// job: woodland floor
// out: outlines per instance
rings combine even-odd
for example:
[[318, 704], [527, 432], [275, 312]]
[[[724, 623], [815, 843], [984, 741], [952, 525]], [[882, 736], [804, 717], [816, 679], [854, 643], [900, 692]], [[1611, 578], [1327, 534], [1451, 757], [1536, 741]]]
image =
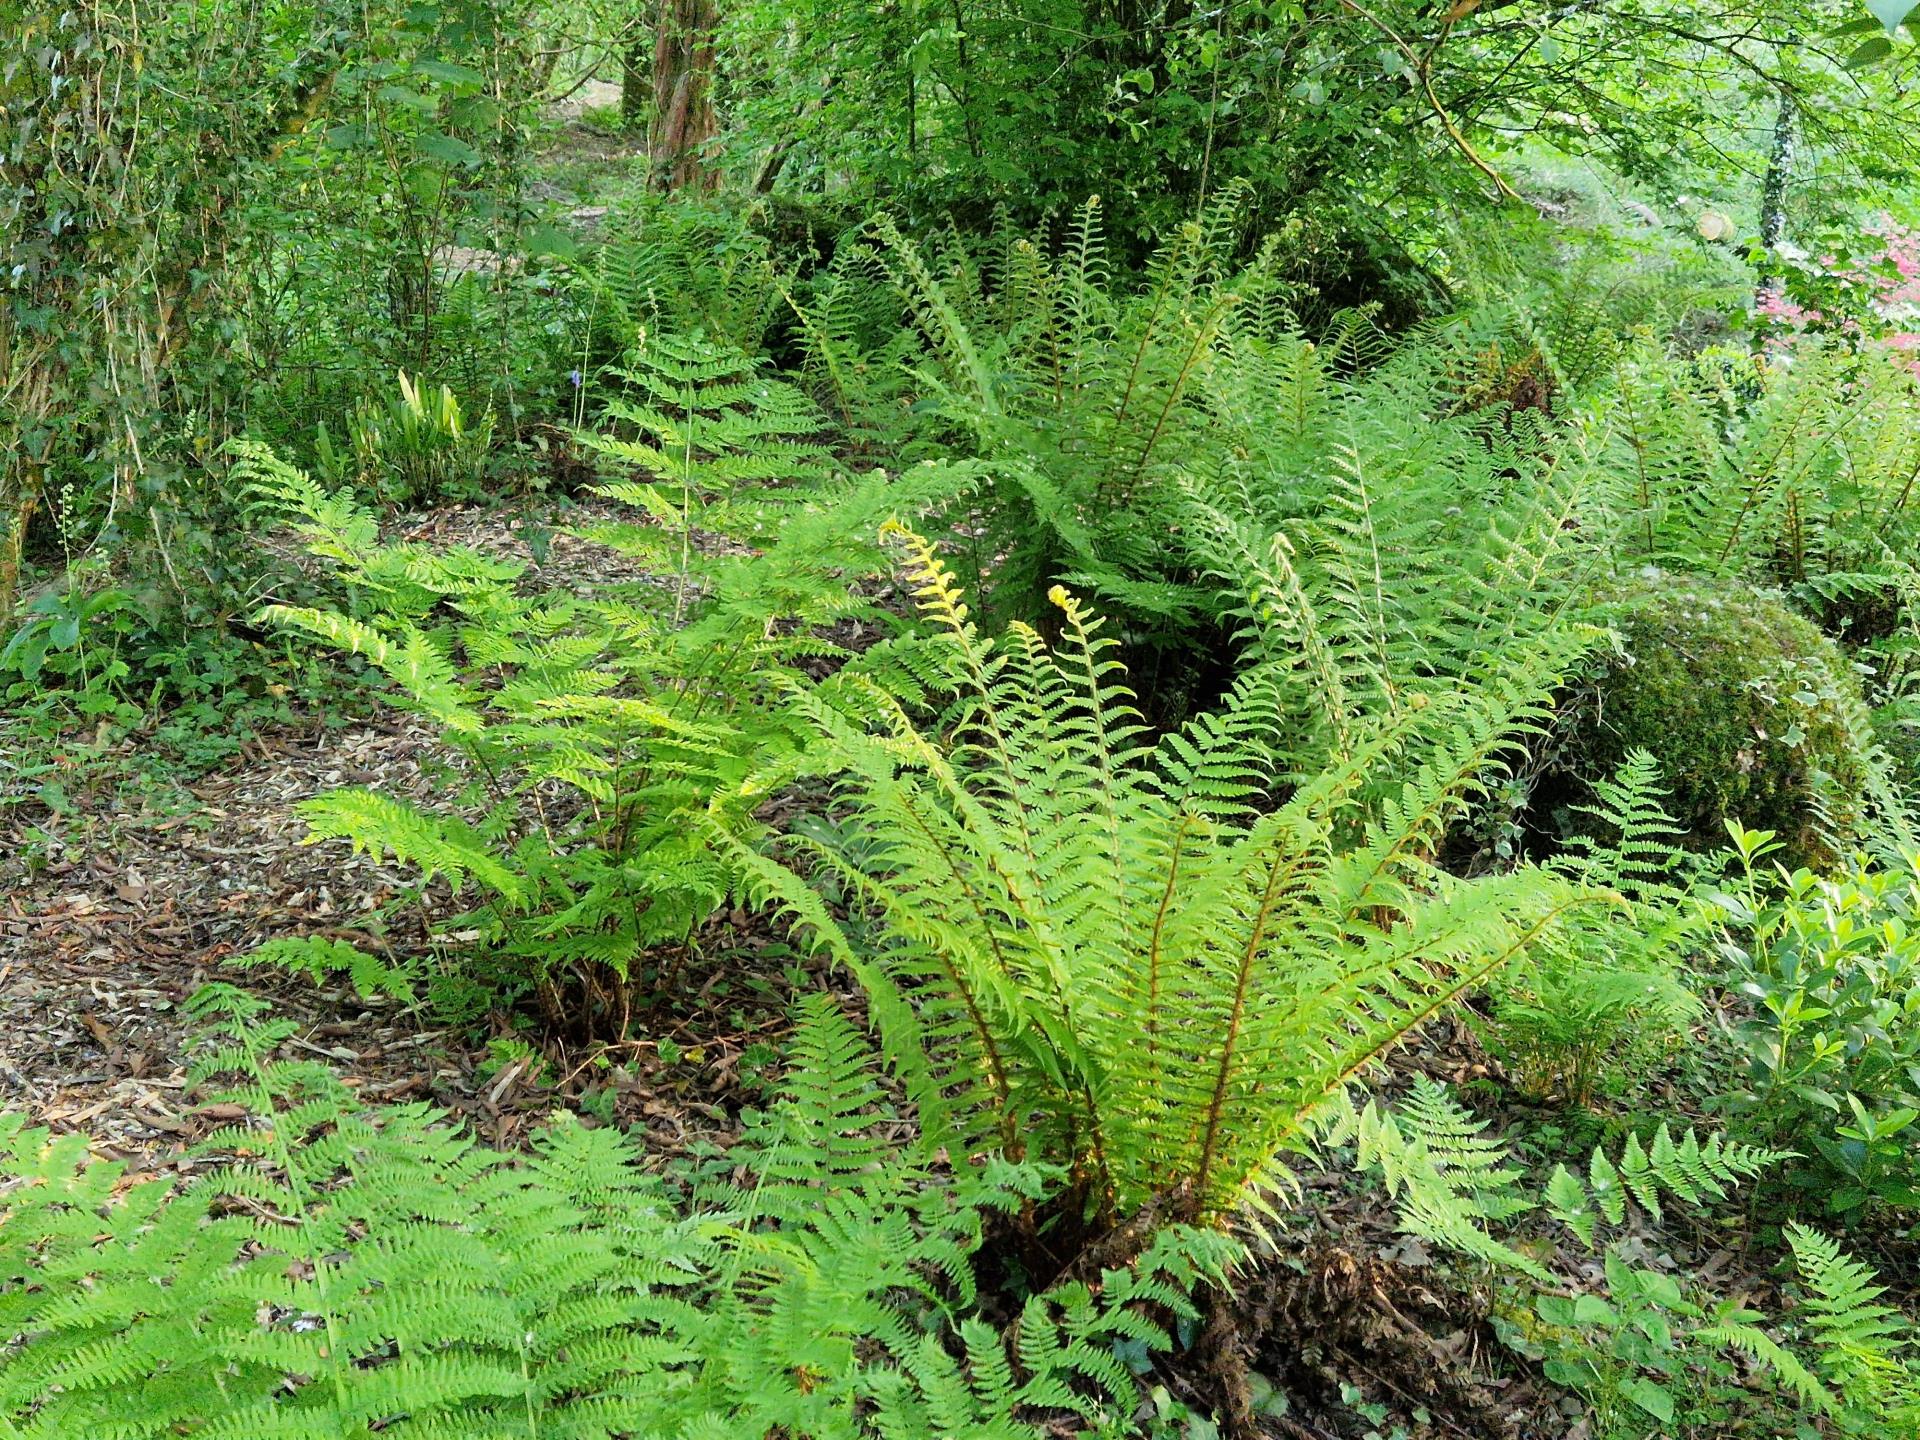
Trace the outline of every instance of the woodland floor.
[[[64, 814], [18, 800], [0, 808], [0, 1104], [57, 1133], [85, 1132], [95, 1153], [141, 1171], [188, 1171], [195, 1142], [234, 1116], [188, 1081], [194, 1028], [183, 1002], [206, 982], [224, 979], [272, 1001], [276, 1015], [300, 1024], [284, 1056], [323, 1059], [368, 1101], [426, 1100], [464, 1119], [483, 1140], [510, 1148], [557, 1107], [583, 1104], [631, 1130], [657, 1160], [736, 1137], [742, 1107], [760, 1103], [764, 1083], [742, 1059], [779, 1045], [794, 984], [845, 983], [788, 970], [796, 958], [753, 917], [734, 912], [708, 927], [682, 1001], [674, 1013], [636, 1017], [625, 1040], [588, 1046], [515, 1028], [505, 1014], [439, 1024], [428, 1006], [360, 998], [344, 983], [322, 987], [271, 969], [239, 969], [233, 958], [276, 936], [322, 934], [425, 956], [463, 907], [440, 882], [420, 893], [405, 873], [351, 852], [343, 842], [307, 843], [296, 803], [340, 785], [368, 785], [432, 805], [446, 760], [429, 728], [393, 712], [334, 718], [319, 714], [250, 737], [240, 758], [204, 777], [152, 786], [95, 783], [88, 776], [135, 768], [141, 735], [102, 750], [76, 744]], [[1278, 1437], [1357, 1437], [1350, 1399], [1384, 1406], [1376, 1433], [1580, 1440], [1580, 1422], [1536, 1376], [1496, 1359], [1486, 1296], [1399, 1231], [1377, 1188], [1317, 1175], [1237, 1301], [1244, 1363], [1296, 1397], [1295, 1410], [1265, 1422]], [[410, 517], [396, 528], [409, 539], [465, 545], [528, 565], [530, 583], [581, 589], [648, 578], [617, 556], [550, 527], [594, 514], [548, 506], [458, 507]], [[1396, 1080], [1421, 1072], [1457, 1084], [1487, 1075], [1489, 1066], [1468, 1026], [1442, 1025], [1396, 1059]], [[1166, 1375], [1170, 1390], [1207, 1404], [1213, 1378], [1204, 1364]], [[1648, 1258], [1665, 1267], [1729, 1263], [1711, 1247]], [[503, 1063], [489, 1043], [506, 1034], [534, 1043]]]

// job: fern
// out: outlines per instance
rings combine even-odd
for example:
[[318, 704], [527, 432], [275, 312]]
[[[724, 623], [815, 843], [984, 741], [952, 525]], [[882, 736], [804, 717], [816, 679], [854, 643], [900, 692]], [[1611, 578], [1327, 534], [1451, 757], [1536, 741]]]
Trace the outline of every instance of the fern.
[[[1431, 692], [1500, 672], [1516, 655], [1552, 650], [1564, 664], [1598, 636], [1577, 624], [1576, 600], [1597, 559], [1591, 534], [1601, 528], [1610, 491], [1603, 468], [1578, 435], [1554, 436], [1557, 455], [1543, 455], [1470, 415], [1435, 419], [1444, 383], [1443, 352], [1408, 346], [1390, 367], [1345, 384], [1333, 381], [1316, 355], [1295, 339], [1239, 345], [1218, 357], [1209, 382], [1225, 388], [1248, 433], [1222, 454], [1203, 447], [1182, 486], [1178, 517], [1185, 552], [1251, 660], [1291, 667], [1301, 681], [1284, 736], [1289, 761], [1309, 768], [1337, 755], [1368, 722], [1393, 721]], [[1278, 428], [1261, 422], [1275, 413], [1289, 418]]]
[[1801, 1305], [1809, 1340], [1818, 1353], [1820, 1371], [1851, 1407], [1891, 1422], [1898, 1411], [1909, 1419], [1920, 1418], [1920, 1375], [1915, 1374], [1913, 1348], [1920, 1334], [1911, 1320], [1878, 1300], [1887, 1290], [1873, 1281], [1871, 1269], [1843, 1254], [1833, 1241], [1796, 1222], [1785, 1228], [1797, 1268], [1809, 1291]]
[[[1234, 262], [1245, 195], [1232, 189], [1170, 240], [1136, 292], [1110, 262], [1097, 198], [1079, 207], [1056, 254], [1046, 240], [1000, 227], [978, 243], [952, 233], [910, 237], [885, 216], [845, 243], [814, 306], [795, 304], [808, 352], [803, 372], [825, 383], [837, 413], [914, 457], [930, 453], [985, 462], [990, 478], [984, 502], [968, 518], [977, 587], [994, 616], [1035, 620], [1046, 613], [1045, 593], [1058, 580], [1085, 586], [1162, 638], [1190, 630], [1200, 619], [1194, 590], [1158, 562], [1166, 547], [1157, 522], [1188, 447], [1208, 428], [1202, 406], [1211, 360], [1236, 315], [1273, 289], [1269, 264]], [[892, 292], [889, 316], [873, 282], [877, 273]]]
[[[1600, 1225], [1623, 1227], [1636, 1206], [1655, 1224], [1662, 1219], [1662, 1197], [1696, 1205], [1727, 1199], [1734, 1188], [1786, 1157], [1781, 1153], [1687, 1132], [1677, 1141], [1664, 1123], [1646, 1145], [1631, 1133], [1616, 1155], [1597, 1147], [1588, 1158], [1585, 1179], [1557, 1163], [1536, 1200], [1505, 1145], [1484, 1136], [1485, 1128], [1435, 1083], [1421, 1078], [1398, 1109], [1345, 1107], [1334, 1111], [1322, 1135], [1328, 1145], [1353, 1141], [1359, 1163], [1378, 1174], [1405, 1231], [1540, 1286], [1564, 1284], [1547, 1262], [1553, 1257], [1509, 1244], [1495, 1232], [1540, 1206], [1588, 1252], [1600, 1246]], [[1668, 1313], [1692, 1319], [1686, 1345], [1743, 1352], [1768, 1369], [1802, 1407], [1863, 1417], [1876, 1412], [1842, 1384], [1837, 1395], [1796, 1351], [1765, 1328], [1767, 1317], [1734, 1300], [1695, 1306], [1671, 1275], [1632, 1268], [1619, 1245], [1605, 1246], [1602, 1270], [1610, 1299], [1537, 1294], [1527, 1307], [1561, 1335], [1560, 1346], [1572, 1359], [1548, 1364], [1552, 1377], [1633, 1398], [1644, 1407], [1672, 1406], [1664, 1387], [1638, 1372], [1645, 1365], [1663, 1376], [1679, 1370]], [[1806, 1305], [1827, 1376], [1898, 1375], [1890, 1360], [1904, 1327], [1893, 1312], [1877, 1304], [1867, 1273], [1812, 1233], [1790, 1226], [1789, 1237], [1816, 1293]], [[1582, 1330], [1633, 1329], [1646, 1341], [1621, 1348], [1588, 1342]]]
[[916, 1098], [953, 1117], [955, 1154], [992, 1144], [1062, 1162], [1090, 1208], [1125, 1216], [1157, 1194], [1179, 1194], [1189, 1216], [1218, 1217], [1274, 1178], [1277, 1161], [1324, 1102], [1409, 1032], [1554, 928], [1584, 897], [1540, 871], [1465, 884], [1421, 859], [1436, 817], [1499, 756], [1498, 726], [1415, 750], [1409, 782], [1369, 817], [1356, 800], [1377, 758], [1408, 737], [1377, 734], [1344, 766], [1314, 778], [1278, 807], [1251, 814], [1276, 691], [1264, 675], [1244, 680], [1223, 715], [1149, 747], [1098, 622], [1057, 591], [1065, 638], [1056, 651], [1019, 626], [999, 645], [980, 641], [958, 588], [924, 543], [898, 531], [908, 578], [963, 674], [964, 716], [951, 745], [929, 740], [888, 696], [866, 693], [856, 715], [815, 694], [800, 697], [837, 769], [856, 825], [842, 844], [799, 838], [793, 844], [817, 875], [831, 877], [883, 925], [878, 964], [865, 961], [788, 876], [758, 871], [756, 891], [810, 922], [833, 952], [918, 998], [919, 1015], [889, 1007], [890, 1053], [930, 1057]]
[[1657, 1220], [1661, 1217], [1660, 1198], [1663, 1193], [1690, 1203], [1725, 1198], [1732, 1188], [1786, 1157], [1785, 1152], [1710, 1137], [1703, 1143], [1691, 1129], [1676, 1143], [1664, 1122], [1646, 1147], [1630, 1133], [1616, 1162], [1598, 1148], [1590, 1155], [1585, 1185], [1563, 1166], [1556, 1166], [1548, 1187], [1549, 1212], [1589, 1243], [1598, 1218], [1614, 1225], [1622, 1224], [1632, 1203], [1636, 1203]]
[[1492, 1047], [1525, 1090], [1541, 1098], [1556, 1095], [1576, 1105], [1590, 1105], [1599, 1091], [1621, 1092], [1666, 1058], [1701, 1012], [1701, 1003], [1674, 966], [1673, 958], [1701, 939], [1709, 920], [1688, 889], [1700, 873], [1700, 860], [1677, 847], [1678, 827], [1665, 810], [1658, 766], [1646, 752], [1634, 752], [1614, 778], [1595, 782], [1593, 802], [1577, 807], [1589, 822], [1549, 864], [1585, 884], [1608, 889], [1616, 903], [1581, 915], [1527, 973], [1511, 975], [1492, 997], [1492, 1022], [1484, 1027]]
[[[471, 554], [376, 544], [349, 506], [273, 461], [271, 493], [352, 598], [353, 614], [318, 606], [268, 606], [262, 618], [368, 660], [392, 681], [395, 700], [439, 727], [466, 784], [431, 806], [360, 790], [343, 790], [302, 804], [316, 838], [338, 837], [476, 895], [479, 904], [452, 928], [476, 932], [507, 987], [593, 1028], [625, 1023], [633, 993], [656, 1002], [677, 983], [695, 928], [728, 900], [738, 876], [734, 853], [762, 832], [756, 813], [796, 765], [805, 730], [787, 711], [786, 688], [804, 670], [842, 665], [852, 652], [827, 636], [832, 627], [897, 628], [851, 578], [880, 571], [887, 560], [871, 537], [884, 518], [945, 504], [970, 475], [944, 466], [850, 482], [820, 472], [817, 448], [790, 438], [818, 422], [801, 398], [703, 342], [657, 342], [651, 351], [661, 408], [690, 385], [700, 394], [674, 421], [663, 407], [656, 416], [686, 443], [652, 452], [678, 479], [616, 481], [609, 488], [658, 523], [609, 523], [579, 532], [678, 573], [673, 589], [645, 583], [585, 598], [525, 593], [518, 568]], [[741, 543], [714, 557], [695, 554], [694, 526], [727, 530]], [[889, 665], [927, 670], [899, 639], [884, 654]], [[777, 476], [793, 482], [753, 497]]]
[[[562, 1118], [518, 1158], [481, 1148], [423, 1105], [362, 1112], [325, 1069], [271, 1059], [290, 1027], [261, 1021], [258, 1001], [218, 988], [194, 1002], [214, 1028], [196, 1076], [232, 1075], [246, 1120], [209, 1140], [231, 1159], [185, 1183], [129, 1179], [120, 1163], [88, 1161], [84, 1137], [57, 1139], [0, 1116], [0, 1162], [10, 1209], [0, 1236], [0, 1321], [13, 1341], [0, 1363], [0, 1421], [16, 1436], [155, 1440], [170, 1435], [356, 1440], [382, 1433], [428, 1437], [790, 1434], [829, 1440], [953, 1433], [1035, 1440], [1061, 1412], [1116, 1429], [1136, 1406], [1134, 1377], [1114, 1356], [1118, 1342], [1167, 1349], [1172, 1340], [1154, 1314], [1193, 1321], [1192, 1286], [1218, 1280], [1237, 1249], [1221, 1236], [1170, 1229], [1130, 1266], [1027, 1300], [1013, 1341], [973, 1314], [973, 1261], [986, 1215], [1033, 1198], [1041, 1177], [998, 1160], [943, 1176], [925, 1144], [881, 1144], [874, 1128], [889, 1121], [858, 1033], [822, 999], [802, 1016], [795, 1059], [825, 1067], [802, 1075], [724, 1168], [729, 1177], [689, 1204], [644, 1170], [622, 1137]], [[808, 1167], [814, 1144], [836, 1160]]]
[[1349, 1105], [1334, 1110], [1322, 1138], [1327, 1145], [1352, 1140], [1358, 1165], [1376, 1172], [1389, 1199], [1396, 1200], [1402, 1229], [1493, 1265], [1547, 1281], [1550, 1273], [1533, 1258], [1493, 1238], [1488, 1223], [1509, 1220], [1531, 1208], [1514, 1183], [1522, 1177], [1503, 1143], [1485, 1137], [1486, 1122], [1476, 1120], [1438, 1084], [1421, 1077], [1397, 1113], [1371, 1101], [1357, 1112]]
[[673, 204], [648, 195], [622, 204], [604, 220], [604, 238], [594, 251], [592, 267], [576, 274], [599, 327], [607, 330], [617, 350], [628, 350], [644, 333], [702, 331], [735, 350], [757, 352], [778, 309], [787, 274], [774, 257], [768, 237], [754, 228], [752, 215], [713, 205], [695, 205], [678, 196]]
[[[1359, 1163], [1378, 1172], [1390, 1197], [1400, 1199], [1403, 1222], [1417, 1233], [1462, 1247], [1485, 1258], [1500, 1258], [1537, 1277], [1544, 1273], [1534, 1261], [1488, 1248], [1485, 1225], [1509, 1221], [1538, 1203], [1515, 1186], [1524, 1173], [1512, 1167], [1505, 1144], [1484, 1138], [1485, 1123], [1476, 1121], [1437, 1084], [1421, 1078], [1399, 1110], [1388, 1111], [1371, 1101], [1364, 1110], [1335, 1109], [1322, 1134], [1326, 1144], [1354, 1141]], [[1678, 1141], [1663, 1123], [1647, 1144], [1631, 1133], [1615, 1158], [1599, 1147], [1588, 1158], [1585, 1182], [1563, 1164], [1556, 1165], [1542, 1191], [1547, 1212], [1587, 1246], [1594, 1245], [1599, 1224], [1622, 1225], [1634, 1205], [1658, 1222], [1663, 1195], [1693, 1204], [1726, 1198], [1732, 1189], [1785, 1158], [1785, 1153], [1686, 1131]]]
[[317, 983], [344, 973], [361, 996], [384, 995], [410, 1003], [414, 996], [411, 980], [404, 969], [334, 937], [308, 936], [295, 938], [285, 937], [269, 941], [238, 958], [239, 965], [249, 968], [271, 965], [298, 973]]

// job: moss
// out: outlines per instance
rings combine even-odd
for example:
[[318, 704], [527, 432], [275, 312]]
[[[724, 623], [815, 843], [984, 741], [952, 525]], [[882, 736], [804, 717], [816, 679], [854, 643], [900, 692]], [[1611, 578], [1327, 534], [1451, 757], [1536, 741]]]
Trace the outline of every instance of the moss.
[[1567, 758], [1586, 781], [1612, 773], [1636, 746], [1655, 754], [1672, 793], [1670, 807], [1696, 848], [1712, 849], [1726, 842], [1725, 820], [1776, 832], [1786, 848], [1778, 858], [1788, 865], [1822, 866], [1833, 860], [1833, 836], [1844, 836], [1858, 821], [1868, 772], [1856, 718], [1865, 714], [1857, 679], [1837, 646], [1774, 594], [1749, 587], [1649, 570], [1604, 597], [1598, 618], [1620, 637], [1618, 649], [1602, 657]]

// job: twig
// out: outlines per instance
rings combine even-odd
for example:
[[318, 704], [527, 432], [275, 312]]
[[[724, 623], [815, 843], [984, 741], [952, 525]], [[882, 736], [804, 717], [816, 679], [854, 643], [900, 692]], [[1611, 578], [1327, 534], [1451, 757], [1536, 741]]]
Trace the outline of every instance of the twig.
[[1391, 27], [1355, 0], [1339, 0], [1343, 7], [1364, 19], [1388, 39], [1408, 62], [1433, 113], [1454, 145], [1464, 157], [1492, 181], [1501, 201], [1522, 199], [1495, 168], [1476, 151], [1442, 105], [1434, 89], [1431, 76], [1431, 60], [1451, 29], [1451, 22], [1440, 32], [1424, 55], [1419, 53]]

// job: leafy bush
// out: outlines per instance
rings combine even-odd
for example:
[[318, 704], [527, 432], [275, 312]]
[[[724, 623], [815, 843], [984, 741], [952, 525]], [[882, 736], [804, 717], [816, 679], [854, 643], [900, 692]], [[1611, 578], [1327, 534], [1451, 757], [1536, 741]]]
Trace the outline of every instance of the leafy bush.
[[1920, 1158], [1911, 1129], [1920, 1110], [1920, 861], [1912, 855], [1896, 867], [1857, 860], [1829, 878], [1802, 869], [1781, 877], [1774, 895], [1754, 867], [1777, 848], [1767, 834], [1739, 830], [1735, 836], [1742, 871], [1716, 899], [1722, 923], [1720, 949], [1727, 985], [1743, 1006], [1731, 1030], [1743, 1071], [1721, 1103], [1752, 1132], [1809, 1152], [1793, 1171], [1797, 1181], [1817, 1193], [1833, 1213], [1849, 1215], [1873, 1205], [1920, 1206]]
[[1789, 865], [1818, 863], [1844, 849], [1862, 817], [1871, 764], [1868, 726], [1856, 678], [1835, 646], [1776, 596], [1739, 585], [1647, 571], [1628, 581], [1603, 603], [1599, 615], [1618, 634], [1619, 647], [1602, 656], [1576, 724], [1567, 764], [1578, 774], [1609, 774], [1636, 748], [1658, 757], [1676, 820], [1693, 848], [1708, 849], [1723, 843], [1726, 820], [1776, 832]]
[[973, 1263], [988, 1216], [1032, 1198], [1041, 1172], [997, 1160], [936, 1174], [930, 1147], [882, 1142], [872, 1128], [889, 1118], [857, 1034], [822, 1000], [805, 1008], [793, 1085], [693, 1206], [671, 1193], [615, 1132], [564, 1119], [537, 1136], [525, 1157], [486, 1151], [422, 1105], [363, 1112], [324, 1067], [271, 1058], [294, 1024], [260, 1021], [257, 1003], [221, 986], [195, 1002], [217, 1031], [194, 1076], [235, 1075], [245, 1117], [206, 1143], [231, 1159], [184, 1182], [128, 1179], [123, 1164], [88, 1160], [85, 1143], [0, 1119], [0, 1171], [8, 1185], [9, 1218], [0, 1232], [0, 1322], [13, 1341], [0, 1365], [0, 1424], [30, 1440], [92, 1435], [148, 1440], [179, 1434], [300, 1440], [538, 1434], [611, 1440], [633, 1434], [781, 1433], [827, 1440], [965, 1433], [1028, 1440], [1056, 1412], [1111, 1425], [1132, 1412], [1135, 1386], [1115, 1347], [1168, 1348], [1171, 1336], [1145, 1312], [1192, 1318], [1187, 1289], [1232, 1258], [1221, 1238], [1170, 1230], [1134, 1266], [1024, 1301], [1015, 1349], [977, 1316]]
[[57, 686], [71, 692], [73, 707], [83, 716], [96, 717], [124, 711], [123, 684], [133, 672], [121, 655], [121, 642], [133, 627], [133, 601], [125, 591], [111, 587], [90, 592], [77, 587], [37, 595], [20, 610], [17, 626], [0, 649], [0, 675], [14, 677], [2, 693], [11, 701], [44, 696]]
[[492, 442], [493, 416], [489, 409], [478, 423], [470, 424], [451, 389], [443, 384], [434, 392], [402, 370], [397, 374], [397, 391], [382, 402], [368, 400], [355, 410], [349, 428], [354, 467], [352, 476], [345, 475], [345, 462], [334, 454], [324, 425], [319, 432], [319, 461], [321, 472], [336, 483], [351, 477], [380, 498], [400, 506], [476, 495]]

